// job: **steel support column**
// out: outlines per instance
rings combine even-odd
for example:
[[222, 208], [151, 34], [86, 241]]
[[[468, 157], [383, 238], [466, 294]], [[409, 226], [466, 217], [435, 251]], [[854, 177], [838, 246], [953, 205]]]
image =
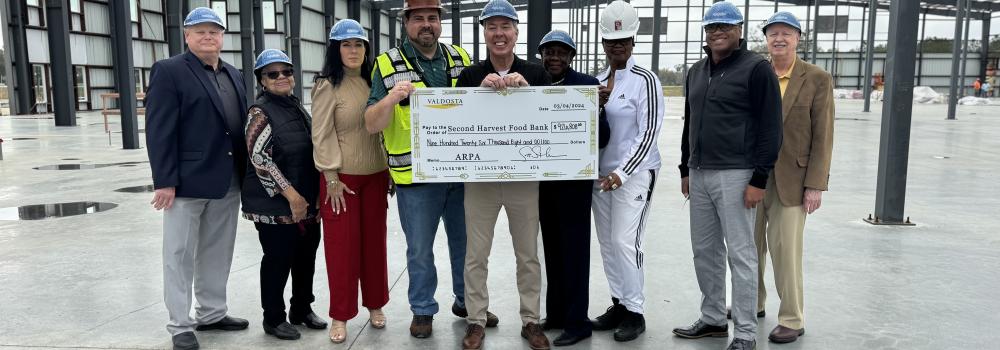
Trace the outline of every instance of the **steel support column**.
[[962, 47], [961, 63], [959, 79], [960, 95], [965, 97], [966, 87], [967, 63], [969, 36], [969, 32], [972, 14], [971, 13], [971, 7], [972, 3], [971, 0], [967, 0], [966, 7], [964, 30], [964, 33], [962, 37], [963, 49]]
[[289, 54], [294, 66], [298, 68], [294, 72], [295, 81], [300, 83], [294, 85], [294, 95], [303, 99], [303, 86], [301, 48], [301, 22], [302, 0], [285, 0], [285, 15], [286, 45], [289, 49]]
[[[335, 12], [336, 4], [336, 0], [323, 0], [323, 11], [325, 27], [327, 34], [336, 21]], [[261, 0], [253, 0], [257, 2]]]
[[[390, 40], [389, 48], [396, 47], [398, 42], [399, 24], [397, 11], [390, 10], [388, 14], [388, 22], [389, 24], [388, 33]], [[374, 52], [371, 56], [374, 56]]]
[[452, 44], [461, 46], [462, 43], [461, 38], [461, 31], [462, 33], [461, 25], [462, 23], [461, 18], [461, 5], [459, 0], [451, 0], [451, 12], [452, 34]]
[[370, 9], [371, 29], [369, 32], [369, 41], [372, 52], [377, 53], [381, 53], [381, 12], [379, 4], [373, 2]]
[[[253, 24], [254, 13], [253, 8], [253, 3], [249, 1], [242, 1], [239, 3], [240, 9], [240, 39], [242, 62], [242, 71], [244, 82], [244, 87], [246, 92], [254, 91], [255, 82], [255, 78], [252, 67], [254, 66], [255, 57], [253, 47], [253, 33], [255, 29], [261, 30], [259, 28], [255, 28]], [[253, 104], [254, 98], [253, 94], [247, 93], [245, 97], [248, 106]]]
[[[575, 24], [576, 8], [579, 2], [579, 1], [574, 0], [566, 10], [568, 19], [567, 26], [568, 30], [567, 31], [574, 40], [578, 43], [578, 48], [582, 40], [579, 31]], [[577, 54], [574, 58], [571, 66], [578, 71], [580, 70], [581, 61], [585, 59], [583, 54], [584, 50], [577, 49]]]
[[578, 47], [582, 53], [577, 55], [581, 57], [578, 65], [580, 71], [585, 72], [589, 69], [591, 63], [594, 59], [594, 51], [591, 45], [592, 40], [589, 34], [591, 29], [589, 25], [586, 31], [583, 28], [583, 24], [589, 22], [591, 11], [591, 4], [587, 1], [578, 1], [574, 5], [579, 7], [573, 9], [576, 14], [574, 25], [577, 28], [578, 36], [573, 39], [583, 43], [581, 47], [579, 42]]
[[887, 72], [886, 99], [883, 106], [875, 210], [875, 217], [872, 223], [881, 224], [909, 224], [909, 220], [904, 215], [907, 170], [911, 120], [917, 34], [918, 17], [921, 5], [919, 1], [892, 1], [890, 5], [889, 36], [888, 51], [886, 61]]
[[[818, 47], [818, 29], [814, 24], [813, 29], [812, 48], [811, 46], [812, 53], [810, 58], [812, 64], [816, 64]], [[817, 21], [819, 16], [819, 8], [820, 8], [818, 0], [816, 0], [813, 10], [814, 11], [813, 16], [813, 22]]]
[[918, 43], [918, 54], [916, 83], [917, 87], [922, 85], [923, 70], [924, 48], [925, 35], [926, 29], [927, 9], [924, 9], [921, 20], [921, 32], [920, 37]]
[[348, 16], [345, 18], [350, 18], [355, 20], [360, 23], [361, 19], [361, 0], [346, 0], [347, 2]]
[[834, 0], [834, 18], [832, 38], [832, 46], [831, 59], [828, 65], [830, 67], [828, 71], [831, 75], [833, 80], [833, 85], [836, 89], [839, 78], [838, 79], [837, 64], [838, 55], [837, 52], [837, 36], [838, 32], [837, 27], [837, 18], [839, 15], [839, 0]]
[[809, 41], [809, 34], [812, 34], [814, 25], [813, 26], [812, 9], [812, 1], [806, 1], [806, 31], [805, 35], [806, 39], [806, 45], [798, 45], [802, 47], [802, 54], [803, 60], [810, 59], [809, 54], [809, 47], [813, 45]]
[[750, 0], [745, 0], [744, 3], [744, 17], [745, 19], [743, 25], [743, 32], [745, 37], [749, 39], [750, 28], [749, 23], [750, 25]]
[[861, 44], [858, 51], [858, 66], [857, 83], [856, 88], [863, 91], [864, 79], [863, 75], [864, 69], [864, 51], [865, 53], [864, 43], [866, 34], [864, 29], [866, 25], [867, 19], [867, 14], [868, 8], [863, 6], [862, 20], [861, 25], [860, 36], [859, 41]]
[[479, 16], [473, 16], [473, 63], [480, 61], [480, 30], [481, 26], [479, 23]]
[[[948, 112], [947, 119], [952, 120], [956, 119], [956, 114], [958, 94], [958, 79], [960, 64], [959, 60], [953, 60], [952, 65], [949, 92]], [[956, 13], [954, 37], [952, 51], [952, 57], [957, 58], [959, 57], [962, 39], [963, 19], [965, 15], [965, 10], [966, 1], [962, 0], [958, 0], [958, 5]]]
[[166, 25], [167, 31], [166, 36], [168, 44], [168, 51], [170, 56], [174, 56], [183, 53], [185, 45], [182, 30], [182, 24], [185, 15], [182, 11], [182, 1], [166, 1]]
[[112, 39], [112, 47], [115, 81], [115, 88], [119, 94], [119, 105], [121, 121], [123, 149], [139, 149], [138, 123], [136, 111], [136, 102], [135, 79], [133, 63], [133, 45], [130, 15], [130, 1], [110, 1], [109, 5]]
[[54, 111], [55, 126], [76, 126], [76, 100], [73, 87], [73, 75], [70, 58], [69, 37], [69, 5], [67, 0], [46, 0], [45, 4], [46, 10], [46, 19], [52, 88], [52, 99]]
[[25, 26], [28, 22], [24, 2], [19, 0], [7, 0], [8, 7], [6, 12], [10, 18], [7, 27], [7, 38], [12, 39], [8, 46], [13, 50], [9, 53], [12, 71], [10, 72], [13, 94], [10, 98], [13, 115], [32, 113], [35, 98], [31, 75], [31, 68], [28, 58], [28, 44], [26, 38]]
[[252, 0], [253, 6], [253, 27], [257, 29], [253, 33], [254, 46], [253, 44], [254, 52], [254, 58], [264, 50], [264, 36], [265, 30], [263, 24], [263, 17], [262, 0]]
[[653, 56], [651, 61], [653, 74], [658, 74], [659, 70], [660, 47], [661, 37], [661, 10], [662, 0], [654, 0], [653, 31]]
[[874, 42], [875, 38], [876, 21], [878, 10], [876, 0], [870, 0], [868, 5], [869, 13], [867, 33], [867, 39], [865, 43], [866, 47], [864, 93], [864, 112], [870, 112], [871, 96], [873, 88], [873, 72], [874, 54], [875, 46]]
[[[593, 63], [594, 67], [593, 71], [593, 75], [597, 75], [598, 71], [597, 62], [603, 61], [604, 55], [604, 50], [598, 49], [597, 44], [602, 41], [597, 38], [597, 32], [601, 31], [596, 28], [591, 28], [590, 32], [594, 33], [594, 48]], [[596, 25], [601, 12], [601, 2], [597, 0], [594, 0], [594, 18], [590, 18], [590, 23], [594, 23], [596, 27]]]
[[988, 65], [989, 51], [989, 45], [991, 21], [991, 16], [987, 14], [981, 17], [982, 27], [981, 47], [980, 68], [978, 76], [982, 82], [986, 82], [986, 69]]
[[552, 1], [528, 1], [528, 21], [527, 56], [529, 61], [534, 62], [541, 62], [536, 54], [538, 45], [545, 34], [551, 30], [552, 23]]

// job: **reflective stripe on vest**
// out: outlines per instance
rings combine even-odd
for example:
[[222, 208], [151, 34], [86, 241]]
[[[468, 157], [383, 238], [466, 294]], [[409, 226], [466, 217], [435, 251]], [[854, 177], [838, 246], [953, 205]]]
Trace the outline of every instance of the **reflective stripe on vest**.
[[[412, 184], [411, 159], [410, 106], [394, 105], [393, 118], [387, 128], [382, 131], [384, 144], [388, 157], [388, 163], [393, 181], [397, 184]], [[414, 70], [410, 63], [402, 53], [400, 48], [393, 48], [379, 55], [376, 59], [377, 69], [372, 71], [372, 78], [381, 78], [387, 91], [392, 89], [396, 83], [403, 81], [410, 81], [415, 88], [427, 88], [426, 84]], [[458, 76], [464, 68], [472, 64], [467, 53], [458, 46], [450, 45], [441, 45], [447, 52], [446, 58], [448, 65], [447, 73], [452, 87], [456, 85]]]

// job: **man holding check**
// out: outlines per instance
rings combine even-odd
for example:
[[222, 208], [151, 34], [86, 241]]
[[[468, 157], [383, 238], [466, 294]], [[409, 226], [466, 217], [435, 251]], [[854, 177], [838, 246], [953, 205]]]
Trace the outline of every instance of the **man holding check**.
[[[465, 285], [468, 329], [462, 345], [464, 349], [481, 349], [483, 344], [489, 296], [487, 288], [487, 265], [493, 239], [495, 226], [501, 206], [506, 210], [516, 258], [517, 284], [520, 296], [520, 313], [523, 326], [521, 336], [526, 339], [532, 349], [549, 349], [549, 342], [539, 325], [540, 309], [541, 269], [537, 254], [537, 238], [539, 230], [538, 197], [538, 181], [524, 182], [493, 182], [465, 183], [465, 207], [467, 240], [465, 264]], [[491, 0], [485, 7], [480, 17], [490, 58], [462, 71], [458, 78], [456, 87], [485, 87], [501, 90], [511, 87], [540, 86], [550, 85], [550, 78], [542, 66], [514, 57], [514, 47], [518, 33], [518, 16], [513, 6], [505, 0]]]

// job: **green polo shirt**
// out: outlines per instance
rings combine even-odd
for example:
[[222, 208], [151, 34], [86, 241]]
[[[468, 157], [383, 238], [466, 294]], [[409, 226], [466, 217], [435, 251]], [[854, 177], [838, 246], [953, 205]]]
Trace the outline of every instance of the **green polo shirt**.
[[[424, 82], [428, 87], [451, 87], [449, 78], [447, 74], [448, 62], [443, 48], [439, 45], [434, 57], [432, 59], [428, 59], [413, 48], [408, 39], [404, 39], [402, 44], [401, 51], [405, 58], [417, 69], [417, 64], [423, 72]], [[379, 68], [376, 61], [374, 68], [372, 72], [372, 81], [370, 93], [367, 103], [368, 106], [374, 105], [389, 93], [379, 73]]]

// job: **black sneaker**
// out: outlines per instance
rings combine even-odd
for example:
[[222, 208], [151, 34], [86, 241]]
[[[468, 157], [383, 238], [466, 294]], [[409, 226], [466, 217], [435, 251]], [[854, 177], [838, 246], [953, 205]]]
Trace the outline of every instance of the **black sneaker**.
[[755, 340], [748, 340], [736, 338], [730, 344], [727, 348], [727, 350], [755, 350], [756, 346]]
[[644, 315], [626, 310], [625, 309], [620, 325], [615, 330], [613, 335], [615, 340], [621, 342], [630, 341], [636, 339], [639, 335], [645, 331], [645, 326]]
[[593, 329], [599, 331], [611, 330], [617, 328], [622, 321], [624, 314], [627, 310], [623, 304], [615, 303], [609, 307], [605, 313], [592, 321]]

